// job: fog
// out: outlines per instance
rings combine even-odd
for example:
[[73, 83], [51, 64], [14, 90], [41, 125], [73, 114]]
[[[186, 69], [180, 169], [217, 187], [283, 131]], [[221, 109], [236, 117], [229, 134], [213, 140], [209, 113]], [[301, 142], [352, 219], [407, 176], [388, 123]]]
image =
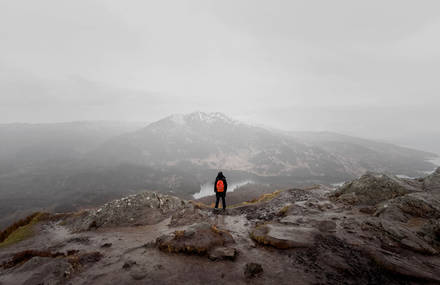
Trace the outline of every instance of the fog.
[[23, 122], [50, 122], [90, 120], [134, 121], [151, 122], [173, 113], [184, 113], [196, 110], [223, 112], [237, 119], [289, 130], [330, 131], [387, 141], [440, 153], [440, 132], [438, 127], [440, 102], [438, 77], [440, 64], [440, 3], [436, 1], [254, 1], [112, 1], [102, 0], [66, 1], [62, 0], [16, 1], [2, 0], [0, 4], [0, 123]]

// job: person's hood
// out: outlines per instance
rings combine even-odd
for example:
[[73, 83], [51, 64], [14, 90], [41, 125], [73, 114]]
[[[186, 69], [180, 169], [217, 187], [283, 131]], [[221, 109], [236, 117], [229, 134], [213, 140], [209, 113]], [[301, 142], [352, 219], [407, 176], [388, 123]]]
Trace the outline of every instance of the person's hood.
[[219, 172], [217, 176], [217, 178], [225, 178], [225, 177], [222, 172]]

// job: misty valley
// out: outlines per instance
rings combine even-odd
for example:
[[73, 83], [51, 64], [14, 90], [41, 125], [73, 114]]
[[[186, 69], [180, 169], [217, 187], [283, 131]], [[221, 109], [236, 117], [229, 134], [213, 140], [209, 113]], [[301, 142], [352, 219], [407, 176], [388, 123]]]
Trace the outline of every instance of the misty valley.
[[[109, 122], [80, 122], [49, 124], [0, 124], [0, 227], [4, 228], [14, 221], [36, 211], [67, 212], [100, 205], [114, 199], [148, 190], [176, 196], [185, 199], [197, 199], [214, 194], [212, 184], [217, 172], [223, 170], [231, 185], [230, 197], [236, 196], [237, 202], [242, 202], [276, 190], [318, 184], [331, 185], [356, 178], [368, 171], [373, 171], [417, 177], [434, 170], [435, 166], [430, 160], [437, 158], [435, 154], [364, 139], [326, 132], [286, 132], [242, 123], [220, 113], [197, 112], [181, 115], [173, 115], [149, 124]], [[253, 185], [259, 190], [246, 191], [246, 184]]]

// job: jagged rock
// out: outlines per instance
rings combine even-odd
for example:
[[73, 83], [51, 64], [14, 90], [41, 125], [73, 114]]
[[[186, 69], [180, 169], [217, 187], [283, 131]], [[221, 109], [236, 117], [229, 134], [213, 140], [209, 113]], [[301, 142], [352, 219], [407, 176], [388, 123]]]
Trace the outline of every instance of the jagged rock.
[[245, 266], [244, 270], [244, 274], [246, 278], [253, 278], [263, 273], [263, 267], [260, 265], [262, 264], [254, 263], [247, 263]]
[[[356, 194], [357, 193], [352, 192], [350, 193], [344, 193], [339, 195], [341, 196], [337, 196], [338, 198], [337, 200], [345, 204], [351, 205], [355, 205], [360, 203], [360, 200]], [[337, 195], [336, 193], [335, 196]]]
[[290, 226], [279, 224], [266, 224], [256, 227], [251, 233], [251, 238], [261, 244], [266, 245], [270, 245], [277, 248], [282, 249], [294, 248], [299, 247], [311, 247], [314, 243], [314, 239], [318, 232], [312, 228], [299, 227], [295, 226]]
[[87, 210], [81, 213], [69, 216], [63, 222], [75, 231], [89, 230], [101, 227], [122, 226], [145, 225], [155, 224], [161, 221], [179, 211], [186, 209], [193, 210], [193, 205], [189, 201], [183, 200], [174, 196], [167, 195], [154, 192], [145, 192], [133, 195], [112, 201], [106, 204], [102, 207], [98, 209]]
[[429, 175], [423, 179], [423, 189], [429, 192], [440, 193], [440, 167], [438, 167], [435, 171], [435, 172], [430, 175]]
[[436, 219], [440, 218], [440, 196], [429, 193], [413, 193], [406, 195], [390, 200], [379, 205], [376, 215], [382, 218], [390, 220], [394, 220], [403, 222], [407, 222], [409, 218], [413, 217], [417, 217], [431, 219]]
[[225, 247], [219, 247], [212, 249], [209, 253], [209, 259], [214, 260], [220, 260], [224, 259], [235, 260], [236, 256], [237, 256], [238, 252], [235, 248]]
[[368, 205], [373, 206], [381, 202], [413, 192], [420, 191], [421, 190], [398, 178], [393, 176], [389, 176], [382, 174], [377, 174], [368, 172], [356, 180], [345, 184], [336, 191], [332, 196], [335, 199], [341, 202], [354, 205]]
[[195, 224], [187, 230], [177, 231], [170, 235], [159, 237], [156, 241], [156, 246], [161, 250], [167, 252], [175, 252], [180, 253], [204, 255], [216, 247], [234, 243], [234, 239], [229, 232], [219, 229], [215, 225], [211, 225], [207, 223], [202, 223], [200, 224]]

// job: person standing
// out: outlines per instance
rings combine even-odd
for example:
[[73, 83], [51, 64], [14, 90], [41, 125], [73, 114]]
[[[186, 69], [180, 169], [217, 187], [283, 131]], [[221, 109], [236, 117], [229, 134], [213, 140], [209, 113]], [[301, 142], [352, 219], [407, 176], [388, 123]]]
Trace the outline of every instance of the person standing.
[[216, 194], [216, 200], [215, 209], [219, 208], [218, 207], [219, 201], [221, 197], [222, 200], [223, 210], [226, 210], [226, 204], [225, 200], [227, 189], [227, 183], [226, 178], [223, 174], [222, 172], [219, 172], [215, 180], [214, 187], [214, 191]]

